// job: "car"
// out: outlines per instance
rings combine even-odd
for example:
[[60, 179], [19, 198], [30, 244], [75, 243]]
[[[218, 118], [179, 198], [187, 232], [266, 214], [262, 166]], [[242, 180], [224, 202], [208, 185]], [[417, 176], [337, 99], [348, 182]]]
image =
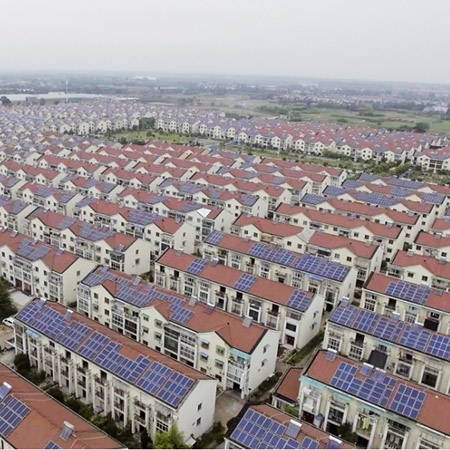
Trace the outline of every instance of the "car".
[[14, 319], [13, 317], [10, 317], [3, 319], [2, 324], [3, 322], [3, 325], [7, 326], [12, 328], [14, 323]]

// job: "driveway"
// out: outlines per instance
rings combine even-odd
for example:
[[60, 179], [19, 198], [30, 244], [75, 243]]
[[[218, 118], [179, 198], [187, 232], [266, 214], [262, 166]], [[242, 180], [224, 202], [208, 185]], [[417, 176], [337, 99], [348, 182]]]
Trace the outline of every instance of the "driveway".
[[215, 411], [214, 422], [219, 421], [225, 426], [230, 419], [237, 416], [245, 404], [245, 400], [241, 399], [236, 395], [225, 391], [218, 396], [216, 400], [216, 406]]
[[33, 298], [29, 296], [20, 291], [15, 290], [11, 292], [11, 298], [13, 302], [19, 311]]

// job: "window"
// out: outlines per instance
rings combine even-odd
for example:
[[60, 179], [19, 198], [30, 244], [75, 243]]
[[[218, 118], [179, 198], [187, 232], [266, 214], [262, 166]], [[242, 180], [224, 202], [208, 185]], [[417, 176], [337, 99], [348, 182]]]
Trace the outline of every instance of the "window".
[[224, 348], [220, 346], [216, 346], [216, 353], [219, 355], [224, 356], [225, 354], [225, 348]]
[[431, 367], [425, 366], [424, 369], [422, 377], [421, 384], [423, 384], [432, 388], [436, 388], [438, 383], [439, 377], [439, 370]]
[[224, 362], [220, 360], [216, 359], [215, 361], [215, 365], [218, 369], [222, 370], [224, 367]]
[[202, 408], [202, 403], [199, 403], [197, 409], [197, 411], [200, 411]]
[[371, 311], [375, 311], [376, 310], [376, 306], [377, 304], [376, 300], [372, 299], [373, 298], [368, 298], [366, 297], [364, 304], [364, 308], [367, 310]]
[[155, 325], [157, 328], [161, 328], [162, 326], [162, 321], [161, 321], [157, 319], [155, 319]]
[[198, 418], [196, 422], [196, 426], [200, 426], [201, 424], [201, 418]]
[[209, 342], [204, 340], [201, 340], [201, 347], [205, 349], [209, 349]]
[[328, 339], [328, 343], [327, 347], [330, 349], [331, 349], [335, 350], [339, 352], [340, 350], [341, 341], [341, 337], [339, 336], [334, 335], [330, 335]]

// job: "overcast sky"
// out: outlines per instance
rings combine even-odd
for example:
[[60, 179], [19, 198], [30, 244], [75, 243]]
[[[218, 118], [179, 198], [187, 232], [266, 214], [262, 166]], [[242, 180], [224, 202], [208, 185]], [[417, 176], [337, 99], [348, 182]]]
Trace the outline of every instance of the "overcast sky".
[[160, 72], [270, 75], [450, 83], [450, 60], [449, 56], [450, 34], [450, 0], [3, 0], [0, 30], [0, 70], [122, 70], [151, 73]]

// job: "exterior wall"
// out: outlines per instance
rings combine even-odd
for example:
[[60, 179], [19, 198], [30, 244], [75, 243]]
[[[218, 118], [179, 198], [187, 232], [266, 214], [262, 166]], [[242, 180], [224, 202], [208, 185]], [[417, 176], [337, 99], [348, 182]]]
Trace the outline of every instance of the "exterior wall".
[[[157, 427], [155, 411], [159, 411], [168, 417], [165, 422], [168, 427], [175, 421], [187, 439], [191, 434], [196, 438], [212, 427], [214, 411], [216, 382], [212, 380], [199, 380], [189, 396], [184, 401], [178, 409], [173, 409], [135, 386], [128, 383], [91, 362], [86, 361], [76, 353], [57, 343], [50, 345], [50, 341], [47, 337], [31, 330], [31, 335], [21, 331], [22, 324], [15, 324], [16, 353], [23, 352], [29, 355], [31, 364], [41, 370], [45, 370], [55, 382], [87, 404], [92, 404], [95, 411], [102, 414], [111, 413], [123, 427], [131, 420], [133, 432], [138, 430], [139, 420], [136, 416], [139, 412], [138, 401], [146, 412], [146, 423], [150, 436], [154, 437]], [[201, 423], [197, 426], [192, 427], [192, 421], [201, 418]], [[122, 420], [117, 419], [117, 413], [121, 414]], [[199, 403], [203, 406], [198, 409]], [[97, 396], [96, 392], [102, 393]]]
[[[422, 323], [428, 318], [438, 321], [439, 325], [436, 331], [440, 333], [450, 335], [450, 314], [444, 311], [436, 309], [410, 302], [401, 299], [395, 298], [396, 303], [395, 308], [389, 305], [390, 296], [364, 288], [362, 292], [362, 296], [360, 302], [360, 307], [367, 309], [386, 316], [391, 317], [394, 311], [398, 313], [400, 320], [413, 322], [416, 321]], [[369, 303], [375, 302], [375, 307], [369, 306]], [[408, 320], [407, 316], [412, 318]]]
[[[450, 438], [439, 433], [433, 431], [412, 421], [351, 396], [343, 394], [329, 386], [311, 379], [306, 376], [302, 376], [300, 390], [300, 416], [305, 413], [312, 414], [317, 418], [318, 414], [322, 414], [324, 419], [320, 426], [325, 431], [329, 423], [336, 425], [337, 421], [332, 421], [333, 416], [330, 412], [331, 405], [344, 413], [342, 423], [349, 423], [353, 431], [363, 438], [368, 440], [367, 448], [390, 448], [388, 441], [393, 441], [395, 437], [402, 436], [402, 442], [399, 448], [431, 448], [424, 443], [420, 446], [420, 438], [435, 444], [437, 448], [447, 448], [450, 444]], [[361, 420], [367, 416], [369, 425], [368, 429], [363, 429]], [[402, 431], [401, 427], [406, 427]]]
[[[450, 365], [448, 361], [442, 360], [406, 347], [399, 346], [391, 342], [382, 340], [373, 336], [359, 332], [328, 322], [326, 328], [323, 344], [323, 348], [326, 349], [330, 347], [330, 342], [335, 343], [340, 340], [340, 345], [338, 351], [345, 356], [360, 361], [367, 361], [373, 349], [380, 349], [380, 346], [387, 347], [385, 352], [388, 356], [386, 367], [386, 371], [402, 378], [421, 384], [425, 387], [434, 389], [444, 394], [449, 394], [450, 380]], [[425, 367], [439, 371], [438, 380], [434, 386], [423, 382], [423, 376]], [[355, 340], [357, 334], [364, 335], [364, 341], [361, 346]]]

